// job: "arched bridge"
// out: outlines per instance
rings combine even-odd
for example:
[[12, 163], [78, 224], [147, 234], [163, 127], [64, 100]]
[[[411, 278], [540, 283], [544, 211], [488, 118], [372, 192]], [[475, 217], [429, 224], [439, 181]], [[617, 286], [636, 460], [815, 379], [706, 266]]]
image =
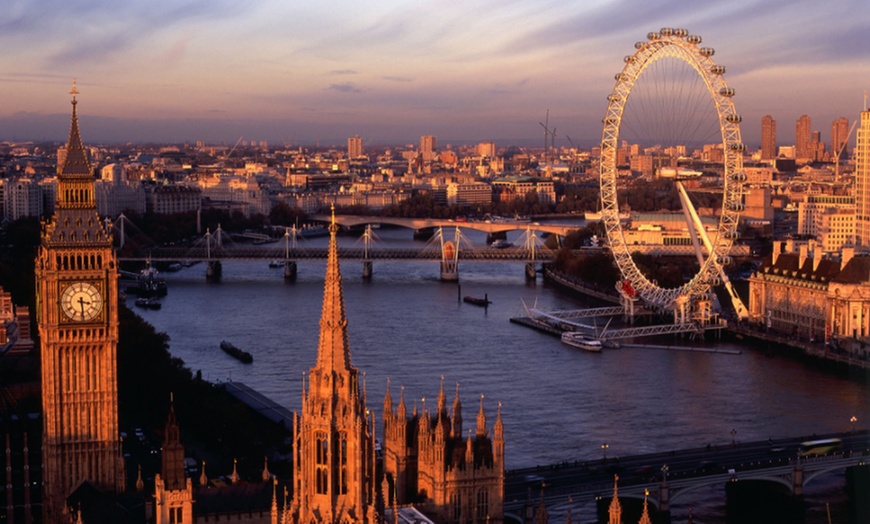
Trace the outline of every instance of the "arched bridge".
[[[335, 222], [344, 227], [355, 227], [373, 224], [387, 224], [417, 230], [432, 228], [442, 228], [447, 229], [457, 227], [464, 229], [472, 229], [490, 234], [528, 230], [566, 236], [570, 231], [579, 229], [578, 225], [543, 223], [510, 219], [476, 220], [468, 220], [413, 218], [396, 218], [373, 216], [335, 215]], [[332, 215], [309, 215], [308, 220], [328, 223], [332, 221]]]
[[643, 455], [570, 463], [563, 463], [507, 472], [505, 484], [505, 511], [518, 512], [528, 501], [529, 488], [533, 491], [536, 505], [542, 496], [547, 507], [558, 508], [573, 503], [581, 505], [612, 493], [614, 473], [619, 475], [619, 497], [642, 499], [648, 490], [651, 503], [665, 510], [669, 504], [681, 502], [699, 488], [743, 481], [765, 481], [784, 486], [797, 495], [801, 494], [804, 486], [823, 474], [855, 466], [870, 466], [870, 434], [866, 431], [851, 431], [823, 436], [842, 439], [842, 449], [828, 455], [813, 457], [798, 457], [799, 443], [818, 437], [802, 437], [742, 443]]
[[[239, 260], [326, 260], [328, 252], [328, 247], [297, 247], [286, 250], [282, 247], [269, 248], [239, 245], [225, 248], [200, 246], [196, 247], [154, 247], [145, 252], [119, 256], [120, 260], [180, 261]], [[443, 257], [441, 249], [428, 249], [362, 248], [345, 248], [339, 247], [338, 251], [340, 260], [412, 261], [440, 261]], [[548, 250], [537, 250], [530, 254], [529, 250], [522, 248], [494, 249], [489, 248], [457, 250], [457, 259], [463, 261], [490, 261], [545, 262], [552, 260], [553, 252]]]

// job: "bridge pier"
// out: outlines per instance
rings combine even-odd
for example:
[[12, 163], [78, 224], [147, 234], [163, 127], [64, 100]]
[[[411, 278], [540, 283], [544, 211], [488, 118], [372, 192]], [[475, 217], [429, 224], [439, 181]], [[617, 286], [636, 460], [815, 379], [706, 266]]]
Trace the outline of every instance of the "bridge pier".
[[537, 271], [535, 262], [528, 262], [525, 266], [525, 272], [526, 280], [532, 281], [536, 280], [537, 275]]
[[669, 512], [669, 501], [670, 489], [668, 486], [667, 481], [663, 481], [660, 485], [659, 492], [659, 511], [664, 513], [665, 512]]
[[793, 495], [797, 497], [803, 497], [803, 469], [799, 460], [795, 465], [794, 469], [793, 480]]
[[210, 282], [217, 282], [221, 280], [222, 272], [222, 265], [220, 260], [209, 260], [206, 264], [206, 280]]
[[283, 275], [285, 281], [295, 281], [297, 274], [297, 262], [288, 260], [284, 262]]
[[440, 277], [442, 281], [453, 282], [458, 281], [458, 264], [451, 260], [446, 260], [441, 262], [441, 266]]
[[362, 277], [367, 280], [372, 278], [373, 270], [373, 262], [370, 260], [364, 260], [362, 270]]

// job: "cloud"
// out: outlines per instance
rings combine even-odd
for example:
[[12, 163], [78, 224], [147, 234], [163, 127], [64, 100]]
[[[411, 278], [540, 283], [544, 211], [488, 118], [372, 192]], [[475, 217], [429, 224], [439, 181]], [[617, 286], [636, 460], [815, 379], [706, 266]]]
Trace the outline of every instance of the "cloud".
[[346, 83], [332, 84], [326, 89], [345, 93], [359, 93], [363, 92], [353, 83], [351, 82], [344, 82]]
[[516, 82], [510, 83], [499, 83], [487, 91], [488, 94], [493, 95], [500, 95], [516, 93], [531, 80], [528, 76]]
[[354, 70], [350, 69], [344, 69], [340, 70], [333, 70], [328, 73], [329, 75], [333, 76], [354, 75], [358, 74], [358, 72]]
[[[250, 10], [246, 3], [239, 0], [191, 0], [179, 6], [177, 2], [166, 0], [153, 0], [149, 2], [119, 2], [111, 0], [92, 0], [85, 2], [70, 0], [33, 0], [17, 2], [15, 6], [5, 10], [0, 25], [0, 43], [38, 55], [48, 68], [68, 67], [83, 63], [88, 64], [121, 54], [140, 43], [150, 45], [159, 40], [159, 36], [170, 32], [179, 27], [188, 27], [192, 24], [235, 17], [243, 9]], [[20, 47], [23, 39], [27, 41], [26, 47]]]

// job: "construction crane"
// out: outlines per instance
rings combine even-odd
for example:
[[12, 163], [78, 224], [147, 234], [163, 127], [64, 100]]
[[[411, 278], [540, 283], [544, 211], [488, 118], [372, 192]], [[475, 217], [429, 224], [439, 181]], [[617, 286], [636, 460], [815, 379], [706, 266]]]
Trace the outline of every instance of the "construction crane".
[[[855, 120], [846, 136], [842, 141], [840, 145], [835, 152], [835, 180], [839, 180], [839, 175], [840, 157], [845, 148], [848, 144], [850, 138], [859, 120]], [[866, 109], [866, 92], [865, 94], [865, 111]]]
[[547, 109], [546, 114], [545, 122], [538, 122], [543, 127], [544, 133], [544, 154], [543, 156], [545, 164], [548, 157], [548, 141], [550, 134], [550, 130], [548, 125], [549, 117], [549, 109]]
[[225, 161], [229, 159], [230, 156], [235, 150], [243, 139], [243, 136], [240, 136], [235, 145], [231, 148], [227, 154], [224, 159]]

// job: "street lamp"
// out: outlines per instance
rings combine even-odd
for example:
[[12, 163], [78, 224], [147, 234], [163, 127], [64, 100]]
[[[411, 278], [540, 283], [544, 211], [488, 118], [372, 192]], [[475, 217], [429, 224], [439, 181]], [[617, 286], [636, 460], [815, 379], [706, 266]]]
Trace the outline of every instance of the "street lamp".
[[852, 416], [850, 419], [851, 425], [851, 430], [854, 434], [857, 420], [858, 420], [856, 416]]
[[667, 482], [667, 476], [669, 469], [669, 465], [665, 464], [661, 467], [663, 482]]
[[732, 446], [735, 446], [736, 444], [736, 433], [737, 433], [736, 429], [732, 429], [730, 433], [731, 433], [732, 439], [732, 443], [731, 441]]
[[609, 447], [609, 446], [606, 442], [602, 444], [601, 447], [603, 454], [603, 458], [606, 462], [607, 459], [606, 454]]

